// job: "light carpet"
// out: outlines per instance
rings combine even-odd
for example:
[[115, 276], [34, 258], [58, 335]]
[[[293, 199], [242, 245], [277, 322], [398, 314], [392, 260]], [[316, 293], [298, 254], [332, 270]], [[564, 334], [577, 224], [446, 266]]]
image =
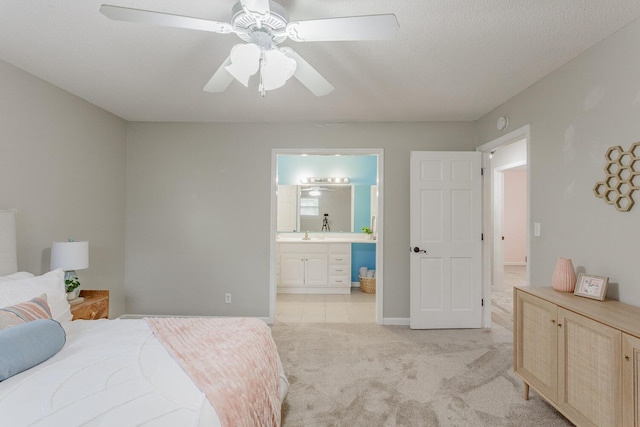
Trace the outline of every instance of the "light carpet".
[[403, 326], [381, 326], [374, 324], [318, 323], [277, 323], [271, 328], [291, 386], [283, 407], [283, 426], [528, 426], [535, 427], [572, 425], [532, 390], [529, 402], [522, 399], [522, 382], [512, 372], [512, 332], [497, 323], [492, 329], [415, 331]]

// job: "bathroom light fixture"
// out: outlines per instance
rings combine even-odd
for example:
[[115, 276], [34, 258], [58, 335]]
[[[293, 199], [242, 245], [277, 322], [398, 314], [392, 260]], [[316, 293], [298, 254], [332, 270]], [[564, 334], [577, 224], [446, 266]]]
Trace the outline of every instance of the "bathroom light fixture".
[[305, 177], [300, 179], [301, 184], [349, 184], [351, 180], [347, 177]]

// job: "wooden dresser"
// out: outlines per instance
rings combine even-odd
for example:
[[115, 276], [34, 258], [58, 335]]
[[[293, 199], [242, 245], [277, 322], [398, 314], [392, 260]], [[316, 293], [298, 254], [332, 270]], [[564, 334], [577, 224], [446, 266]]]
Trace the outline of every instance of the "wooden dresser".
[[81, 290], [79, 296], [84, 298], [84, 301], [77, 304], [71, 305], [71, 312], [73, 316], [73, 320], [83, 319], [86, 320], [93, 320], [105, 318], [108, 318], [109, 310], [109, 290]]
[[515, 287], [514, 292], [514, 372], [524, 380], [524, 398], [528, 399], [529, 385], [577, 426], [640, 426], [640, 308], [610, 300], [598, 301], [555, 291], [551, 288]]

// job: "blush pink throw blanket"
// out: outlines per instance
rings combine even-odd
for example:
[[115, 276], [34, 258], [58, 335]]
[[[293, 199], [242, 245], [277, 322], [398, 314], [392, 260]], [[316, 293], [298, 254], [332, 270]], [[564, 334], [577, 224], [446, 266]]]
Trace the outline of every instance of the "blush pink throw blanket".
[[279, 399], [279, 376], [276, 347], [268, 327], [262, 320], [249, 318], [146, 318], [147, 322], [157, 339], [161, 342], [197, 386], [203, 391], [214, 408], [223, 426], [279, 426], [281, 418], [281, 403]]

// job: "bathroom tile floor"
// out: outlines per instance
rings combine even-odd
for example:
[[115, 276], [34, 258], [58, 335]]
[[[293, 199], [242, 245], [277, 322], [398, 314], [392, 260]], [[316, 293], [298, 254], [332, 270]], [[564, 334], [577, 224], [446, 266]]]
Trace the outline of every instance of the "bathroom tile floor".
[[[359, 288], [351, 288], [351, 295], [322, 295], [300, 294], [277, 294], [276, 311], [276, 322], [293, 323], [375, 323], [375, 304], [376, 298], [375, 294], [362, 293]], [[526, 266], [505, 266], [504, 275], [504, 291], [492, 293], [492, 321], [499, 323], [503, 323], [506, 328], [511, 329], [512, 305], [512, 289], [514, 285], [526, 285]]]
[[359, 288], [351, 288], [351, 295], [277, 294], [276, 311], [276, 322], [299, 323], [375, 323], [375, 294], [362, 293]]

